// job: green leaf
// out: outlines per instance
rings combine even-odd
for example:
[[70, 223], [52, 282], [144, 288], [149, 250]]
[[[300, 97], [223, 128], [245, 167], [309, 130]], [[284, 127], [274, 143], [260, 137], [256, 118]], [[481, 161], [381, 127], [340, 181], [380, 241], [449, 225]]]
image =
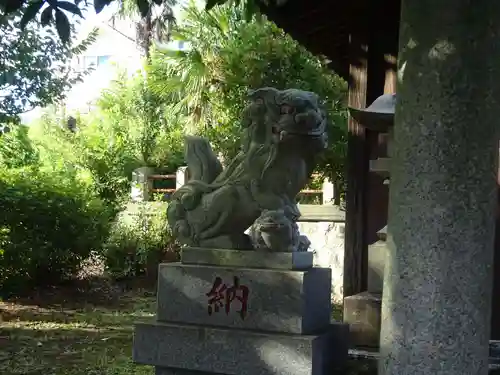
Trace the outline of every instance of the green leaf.
[[245, 15], [245, 21], [249, 23], [254, 15], [258, 15], [260, 10], [255, 0], [247, 0], [244, 11]]
[[205, 10], [207, 11], [211, 10], [213, 8], [217, 5], [221, 5], [227, 2], [229, 0], [208, 0], [206, 1]]
[[44, 0], [37, 0], [39, 1], [32, 2], [29, 4], [24, 12], [22, 17], [20, 23], [21, 30], [24, 30], [25, 27], [29, 21], [33, 20], [40, 9], [44, 3]]
[[26, 1], [24, 0], [5, 0], [0, 3], [0, 9], [1, 11], [2, 9], [5, 14], [6, 15], [20, 10]]
[[102, 11], [104, 7], [110, 4], [113, 0], [94, 0], [94, 8], [97, 14], [98, 14]]
[[52, 21], [53, 17], [53, 8], [49, 6], [45, 9], [43, 11], [41, 15], [41, 22], [42, 26], [46, 26], [47, 25]]
[[148, 0], [136, 0], [136, 4], [138, 8], [140, 13], [143, 18], [147, 16], [150, 10], [150, 5]]
[[68, 11], [81, 17], [82, 19], [83, 17], [83, 16], [80, 9], [79, 10], [78, 6], [70, 2], [64, 1], [57, 1], [57, 7]]
[[68, 42], [70, 38], [70, 25], [69, 21], [67, 17], [61, 10], [57, 9], [56, 10], [56, 28], [59, 36], [64, 43]]

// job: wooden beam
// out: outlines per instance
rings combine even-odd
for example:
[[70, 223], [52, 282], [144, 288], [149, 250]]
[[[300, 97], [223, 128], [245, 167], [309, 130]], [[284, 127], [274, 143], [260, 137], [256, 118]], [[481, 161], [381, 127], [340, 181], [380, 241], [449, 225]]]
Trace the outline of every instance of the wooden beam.
[[397, 77], [397, 67], [396, 69], [397, 61], [397, 57], [393, 54], [386, 54], [384, 58], [386, 66], [385, 72], [385, 76], [384, 93], [389, 94], [396, 93]]

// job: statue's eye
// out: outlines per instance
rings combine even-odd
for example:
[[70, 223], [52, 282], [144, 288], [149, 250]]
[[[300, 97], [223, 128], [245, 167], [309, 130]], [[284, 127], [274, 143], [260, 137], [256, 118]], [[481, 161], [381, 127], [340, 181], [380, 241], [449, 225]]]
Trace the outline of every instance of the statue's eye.
[[291, 106], [286, 104], [282, 104], [280, 108], [280, 113], [283, 114], [292, 114], [294, 112], [294, 108]]
[[261, 105], [264, 104], [264, 100], [262, 98], [258, 98], [255, 100], [255, 104]]

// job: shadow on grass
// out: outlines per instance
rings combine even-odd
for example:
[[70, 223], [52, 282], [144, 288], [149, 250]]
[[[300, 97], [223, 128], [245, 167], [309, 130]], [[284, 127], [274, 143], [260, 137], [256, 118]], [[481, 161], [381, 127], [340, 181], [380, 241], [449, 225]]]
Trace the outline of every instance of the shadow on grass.
[[34, 293], [34, 296], [0, 302], [0, 374], [5, 375], [127, 375], [153, 375], [152, 369], [144, 366], [137, 366], [131, 362], [132, 335], [134, 322], [145, 320], [154, 315], [155, 304], [154, 287], [141, 285], [141, 281], [135, 285], [99, 284], [95, 281], [85, 286], [70, 286]]
[[[156, 313], [155, 282], [139, 279], [123, 283], [109, 283], [102, 280], [87, 281], [79, 284], [35, 292], [32, 296], [0, 302], [0, 375], [154, 375], [154, 369], [149, 366], [136, 365], [132, 361], [132, 345], [133, 323], [150, 320]], [[350, 362], [347, 367], [334, 375], [374, 375], [377, 371], [369, 364], [358, 361]], [[333, 305], [332, 315], [335, 321], [340, 321], [341, 308]]]

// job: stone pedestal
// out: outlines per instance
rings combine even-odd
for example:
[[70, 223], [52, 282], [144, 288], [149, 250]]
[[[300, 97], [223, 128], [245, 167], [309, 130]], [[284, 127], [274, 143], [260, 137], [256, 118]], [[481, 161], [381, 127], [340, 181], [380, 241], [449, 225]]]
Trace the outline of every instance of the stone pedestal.
[[228, 374], [237, 375], [319, 375], [328, 374], [347, 359], [348, 325], [330, 323], [331, 307], [331, 274], [329, 269], [312, 267], [312, 253], [273, 253], [265, 254], [254, 252], [193, 248], [185, 248], [180, 263], [161, 264], [159, 269], [157, 317], [155, 321], [135, 325], [133, 358], [136, 362], [156, 367], [156, 375]]
[[350, 339], [350, 345], [357, 347], [378, 347], [379, 343], [381, 322], [381, 311], [382, 293], [363, 292], [344, 299], [344, 322], [349, 323]]

